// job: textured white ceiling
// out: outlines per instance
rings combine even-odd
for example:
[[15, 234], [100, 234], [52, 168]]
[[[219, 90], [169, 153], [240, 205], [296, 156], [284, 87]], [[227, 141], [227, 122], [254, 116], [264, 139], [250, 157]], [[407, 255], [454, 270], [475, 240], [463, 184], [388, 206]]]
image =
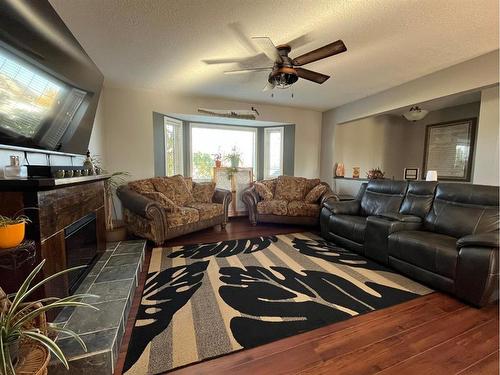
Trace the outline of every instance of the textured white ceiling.
[[[325, 110], [375, 93], [497, 49], [499, 42], [498, 0], [213, 0], [50, 0], [50, 2], [103, 73], [108, 86], [143, 88], [192, 95], [213, 96], [247, 101], [281, 104]], [[267, 79], [267, 73], [254, 73], [248, 76], [224, 75], [223, 71], [235, 67], [231, 65], [207, 65], [199, 60], [214, 58], [244, 57], [251, 55], [227, 25], [238, 22], [250, 36], [268, 36], [277, 44], [284, 43], [305, 33], [309, 33], [313, 41], [290, 53], [293, 57], [339, 39], [345, 42], [348, 52], [310, 64], [305, 67], [333, 76], [322, 85], [301, 80], [289, 90], [274, 90], [274, 98], [262, 91]]]

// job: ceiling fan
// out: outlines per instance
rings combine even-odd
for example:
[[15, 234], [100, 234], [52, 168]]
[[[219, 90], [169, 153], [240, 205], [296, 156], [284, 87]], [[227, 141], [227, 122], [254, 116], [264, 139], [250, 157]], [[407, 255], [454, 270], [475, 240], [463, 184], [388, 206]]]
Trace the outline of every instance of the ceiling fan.
[[[275, 46], [269, 37], [252, 37], [251, 41], [263, 53], [247, 59], [232, 59], [202, 60], [208, 64], [217, 64], [235, 62], [240, 63], [247, 62], [245, 68], [236, 70], [225, 71], [224, 74], [233, 74], [248, 73], [264, 71], [270, 71], [268, 78], [268, 82], [263, 91], [274, 89], [275, 87], [282, 88], [287, 88], [302, 78], [320, 84], [324, 83], [330, 76], [309, 70], [301, 67], [307, 64], [313, 62], [347, 51], [346, 47], [342, 40], [338, 40], [334, 42], [294, 58], [288, 56], [292, 49], [291, 45], [297, 44], [298, 38], [286, 44]], [[251, 66], [253, 62], [262, 61], [261, 54], [266, 57], [264, 64], [273, 64], [264, 66]]]

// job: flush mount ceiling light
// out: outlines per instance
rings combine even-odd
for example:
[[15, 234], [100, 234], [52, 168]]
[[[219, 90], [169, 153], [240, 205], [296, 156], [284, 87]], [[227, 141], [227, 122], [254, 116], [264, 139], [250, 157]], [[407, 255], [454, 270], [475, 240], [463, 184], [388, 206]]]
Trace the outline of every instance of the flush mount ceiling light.
[[422, 119], [430, 112], [421, 108], [417, 106], [412, 106], [409, 111], [403, 114], [403, 118], [404, 117], [409, 121], [410, 121], [414, 122]]

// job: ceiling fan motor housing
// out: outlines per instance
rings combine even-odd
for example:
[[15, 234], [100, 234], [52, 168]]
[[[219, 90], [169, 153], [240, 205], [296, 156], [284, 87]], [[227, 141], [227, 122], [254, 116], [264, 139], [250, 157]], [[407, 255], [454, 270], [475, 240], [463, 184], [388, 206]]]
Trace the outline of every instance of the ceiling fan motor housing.
[[291, 47], [287, 45], [281, 45], [276, 47], [282, 59], [282, 63], [275, 63], [273, 69], [268, 78], [268, 82], [280, 88], [286, 88], [295, 83], [299, 78], [296, 71], [293, 67], [292, 60], [288, 57], [288, 53], [291, 51]]

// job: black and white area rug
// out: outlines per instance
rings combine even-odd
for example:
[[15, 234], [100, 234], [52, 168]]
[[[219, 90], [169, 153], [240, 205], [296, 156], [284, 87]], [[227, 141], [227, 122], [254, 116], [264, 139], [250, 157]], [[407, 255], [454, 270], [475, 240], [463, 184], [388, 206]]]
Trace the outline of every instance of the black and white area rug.
[[430, 293], [432, 290], [361, 256], [336, 246], [311, 233], [290, 234], [185, 246], [153, 249], [149, 272], [129, 347], [124, 370], [127, 374], [157, 374], [174, 368], [239, 350], [253, 347], [396, 304]]

